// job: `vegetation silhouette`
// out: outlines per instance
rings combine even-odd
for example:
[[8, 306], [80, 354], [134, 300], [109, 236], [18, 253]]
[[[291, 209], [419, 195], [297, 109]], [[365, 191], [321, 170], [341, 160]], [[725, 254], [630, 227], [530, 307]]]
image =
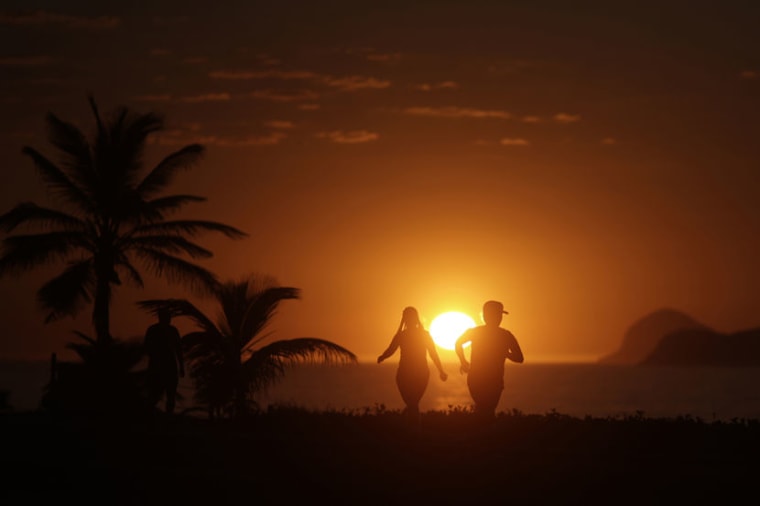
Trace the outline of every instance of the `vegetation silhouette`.
[[0, 275], [15, 274], [55, 261], [73, 259], [60, 274], [43, 285], [37, 293], [38, 301], [47, 314], [45, 322], [77, 314], [85, 303], [93, 302], [92, 317], [97, 341], [110, 340], [110, 307], [114, 287], [122, 284], [122, 277], [142, 288], [144, 280], [133, 262], [139, 258], [152, 273], [203, 291], [215, 287], [216, 279], [213, 273], [181, 257], [208, 258], [213, 253], [188, 239], [202, 232], [217, 232], [236, 239], [247, 236], [244, 232], [222, 223], [200, 220], [168, 220], [168, 216], [189, 203], [202, 202], [205, 198], [193, 195], [156, 196], [173, 180], [177, 173], [196, 165], [205, 150], [200, 144], [188, 145], [168, 155], [142, 177], [143, 155], [149, 135], [164, 129], [163, 119], [155, 113], [135, 113], [124, 107], [117, 108], [109, 121], [102, 120], [94, 98], [90, 95], [89, 100], [96, 126], [94, 137], [90, 141], [80, 129], [50, 113], [46, 117], [50, 142], [60, 153], [60, 163], [55, 163], [32, 147], [23, 147], [23, 153], [31, 158], [46, 186], [71, 212], [44, 207], [31, 202], [22, 202], [0, 217], [0, 229], [9, 235], [21, 226], [41, 227], [47, 230], [40, 233], [11, 235], [3, 239], [0, 260]]
[[419, 421], [419, 403], [427, 387], [429, 380], [429, 372], [427, 357], [429, 355], [439, 372], [439, 376], [442, 381], [447, 381], [447, 375], [443, 368], [434, 342], [428, 331], [422, 326], [417, 309], [411, 306], [404, 308], [399, 326], [388, 347], [377, 359], [378, 364], [390, 357], [400, 349], [400, 358], [396, 376], [396, 383], [406, 407], [405, 411], [409, 418], [415, 421]]
[[52, 359], [50, 380], [44, 389], [41, 401], [42, 407], [56, 414], [63, 414], [71, 416], [107, 416], [112, 417], [139, 416], [146, 412], [148, 406], [143, 392], [144, 372], [137, 368], [143, 357], [143, 346], [139, 341], [127, 340], [98, 341], [79, 331], [73, 331], [84, 342], [69, 342], [65, 347], [72, 350], [79, 356], [80, 362], [57, 362], [54, 354]]
[[593, 417], [577, 418], [554, 412], [545, 414], [499, 413], [489, 427], [478, 426], [468, 411], [431, 411], [422, 414], [425, 434], [407, 430], [400, 412], [342, 412], [276, 408], [254, 414], [243, 424], [224, 419], [212, 423], [198, 417], [175, 417], [169, 425], [137, 423], [112, 426], [102, 431], [82, 430], [79, 425], [62, 424], [41, 413], [0, 414], [0, 445], [6, 465], [3, 474], [3, 498], [7, 504], [239, 505], [255, 493], [257, 504], [295, 504], [321, 502], [332, 504], [407, 504], [423, 498], [431, 504], [497, 504], [508, 490], [510, 503], [578, 505], [605, 504], [705, 504], [744, 504], [755, 487], [760, 430], [759, 421], [706, 422], [695, 418]]
[[[91, 302], [95, 339], [77, 332], [86, 342], [69, 343], [83, 360], [79, 371], [73, 363], [62, 369], [48, 389], [50, 405], [59, 405], [62, 400], [79, 394], [53, 392], [66, 387], [70, 379], [72, 388], [81, 388], [83, 383], [93, 382], [100, 398], [109, 387], [106, 380], [114, 380], [114, 392], [128, 379], [138, 345], [114, 344], [110, 329], [110, 308], [115, 286], [121, 285], [123, 278], [139, 287], [143, 287], [143, 277], [133, 262], [139, 259], [152, 274], [185, 284], [201, 293], [217, 285], [214, 273], [182, 257], [196, 259], [212, 257], [212, 252], [190, 240], [202, 232], [217, 232], [234, 239], [246, 237], [245, 232], [219, 222], [200, 220], [176, 220], [167, 218], [188, 203], [203, 202], [205, 198], [193, 195], [158, 196], [174, 179], [178, 172], [195, 166], [205, 150], [200, 144], [188, 145], [166, 156], [142, 178], [143, 156], [149, 135], [164, 129], [163, 118], [155, 113], [137, 113], [119, 106], [108, 120], [102, 119], [93, 96], [88, 96], [95, 122], [95, 131], [90, 140], [79, 128], [51, 113], [47, 113], [48, 139], [60, 156], [57, 163], [28, 145], [21, 150], [32, 160], [46, 187], [66, 210], [44, 207], [31, 202], [22, 202], [0, 217], [0, 230], [5, 233], [0, 254], [0, 275], [18, 274], [36, 267], [58, 261], [69, 260], [62, 273], [45, 283], [37, 292], [38, 303], [46, 313], [45, 323], [78, 313]], [[36, 233], [13, 233], [23, 226], [43, 229]]]
[[281, 340], [262, 345], [272, 334], [265, 331], [281, 301], [300, 298], [299, 288], [279, 286], [272, 277], [251, 275], [236, 281], [229, 281], [218, 285], [212, 294], [220, 310], [216, 323], [186, 299], [143, 300], [137, 303], [140, 307], [153, 313], [166, 310], [174, 316], [185, 316], [200, 328], [185, 334], [182, 339], [191, 378], [194, 382], [196, 401], [207, 408], [210, 418], [224, 417], [241, 418], [249, 414], [256, 405], [255, 395], [283, 377], [288, 366], [309, 361], [325, 363], [356, 363], [358, 358], [351, 351], [328, 340], [310, 337]]
[[[522, 363], [524, 359], [521, 349], [514, 335], [509, 331], [500, 327], [503, 315], [508, 313], [504, 310], [501, 302], [491, 300], [485, 302], [482, 309], [483, 325], [466, 330], [455, 342], [455, 352], [460, 360], [461, 372], [467, 374], [467, 385], [474, 402], [475, 414], [482, 419], [493, 419], [504, 386], [504, 364], [507, 359], [517, 363]], [[470, 361], [466, 360], [463, 345], [470, 342]]]
[[157, 312], [158, 321], [147, 328], [144, 340], [144, 348], [148, 358], [146, 383], [150, 405], [155, 406], [164, 396], [165, 400], [165, 412], [172, 415], [175, 409], [179, 378], [185, 375], [184, 359], [180, 334], [177, 328], [171, 324], [171, 314], [167, 309], [162, 309]]

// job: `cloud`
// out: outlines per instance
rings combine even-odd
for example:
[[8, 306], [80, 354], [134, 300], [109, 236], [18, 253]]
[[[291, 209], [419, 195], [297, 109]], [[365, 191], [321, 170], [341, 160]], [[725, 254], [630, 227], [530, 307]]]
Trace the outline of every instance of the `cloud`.
[[209, 77], [213, 79], [240, 80], [265, 79], [298, 80], [310, 80], [321, 79], [320, 75], [310, 71], [294, 71], [274, 70], [256, 71], [234, 70], [217, 70], [209, 73]]
[[58, 25], [73, 29], [111, 29], [117, 27], [121, 22], [120, 18], [113, 16], [108, 16], [92, 17], [68, 15], [44, 10], [36, 10], [32, 11], [7, 12], [0, 12], [0, 24], [7, 24], [27, 26], [40, 25]]
[[267, 79], [292, 80], [305, 80], [344, 91], [354, 91], [362, 89], [382, 89], [391, 86], [391, 81], [379, 79], [373, 77], [357, 76], [336, 77], [324, 75], [309, 71], [270, 69], [268, 70], [214, 70], [207, 75], [212, 79], [229, 80], [244, 80]]
[[270, 128], [277, 129], [290, 129], [294, 127], [294, 123], [290, 121], [282, 120], [273, 120], [263, 123]]
[[382, 89], [387, 88], [391, 85], [391, 81], [378, 79], [371, 77], [353, 76], [352, 76], [338, 78], [330, 77], [324, 77], [324, 83], [328, 86], [337, 88], [343, 91], [354, 91], [362, 89]]
[[354, 130], [350, 131], [336, 130], [337, 131], [321, 132], [315, 135], [319, 138], [324, 138], [336, 143], [345, 144], [353, 144], [370, 142], [379, 139], [379, 134], [365, 130]]
[[179, 16], [166, 17], [162, 16], [154, 16], [151, 20], [152, 24], [156, 26], [162, 27], [180, 25], [188, 22], [190, 20], [189, 16], [181, 15]]
[[489, 110], [450, 106], [445, 107], [408, 107], [401, 112], [411, 115], [446, 118], [485, 118], [508, 119], [512, 116], [508, 112], [500, 110]]
[[179, 100], [183, 102], [192, 103], [210, 102], [229, 101], [231, 98], [230, 94], [225, 92], [220, 93], [212, 93], [197, 95], [180, 97]]
[[172, 96], [168, 94], [160, 94], [158, 95], [141, 95], [133, 97], [134, 101], [147, 102], [164, 102], [172, 100]]
[[251, 96], [254, 98], [277, 102], [290, 102], [312, 100], [319, 98], [319, 94], [310, 90], [281, 91], [269, 89], [251, 91]]
[[50, 57], [46, 56], [35, 56], [31, 57], [12, 57], [0, 58], [0, 65], [9, 66], [34, 66], [45, 65], [51, 62]]
[[370, 61], [381, 62], [387, 63], [399, 61], [401, 58], [401, 53], [370, 53], [366, 55], [366, 59]]
[[196, 143], [206, 146], [214, 146], [222, 148], [235, 148], [277, 145], [288, 136], [283, 132], [271, 132], [265, 135], [241, 137], [237, 137], [210, 135], [199, 135], [195, 128], [190, 132], [178, 129], [164, 132], [156, 136], [155, 142], [163, 146], [181, 146]]
[[238, 147], [261, 146], [274, 145], [278, 144], [288, 136], [282, 132], [273, 132], [262, 136], [251, 136], [243, 138], [232, 138], [218, 137], [211, 143], [214, 145], [220, 147]]
[[533, 124], [542, 122], [544, 120], [539, 116], [532, 115], [528, 115], [521, 118], [521, 121], [527, 123]]
[[281, 60], [270, 55], [265, 53], [261, 53], [256, 55], [257, 60], [259, 60], [262, 64], [268, 66], [277, 66], [281, 64]]
[[577, 122], [581, 120], [581, 116], [577, 113], [576, 115], [564, 113], [559, 113], [553, 116], [553, 120], [558, 123], [567, 124], [573, 123]]
[[387, 63], [399, 61], [401, 58], [401, 53], [397, 52], [382, 52], [370, 47], [359, 47], [357, 48], [350, 48], [343, 50], [347, 54], [361, 56], [370, 61]]
[[305, 104], [300, 104], [298, 107], [300, 110], [311, 111], [319, 110], [321, 108], [320, 104], [312, 103], [307, 103]]
[[543, 62], [536, 60], [518, 60], [520, 59], [506, 62], [502, 62], [493, 64], [488, 67], [489, 73], [504, 75], [512, 74], [524, 71], [529, 69], [533, 69], [545, 66]]
[[618, 143], [618, 142], [615, 138], [609, 137], [607, 137], [601, 140], [601, 144], [606, 145], [614, 145]]
[[517, 146], [522, 147], [530, 145], [530, 142], [523, 138], [504, 138], [500, 139], [499, 144], [503, 146]]
[[432, 83], [424, 83], [413, 86], [415, 90], [427, 92], [437, 90], [455, 90], [460, 88], [459, 84], [454, 81], [442, 81], [444, 82]]
[[760, 78], [760, 72], [759, 72], [752, 70], [745, 70], [740, 73], [740, 77], [744, 79], [752, 80]]

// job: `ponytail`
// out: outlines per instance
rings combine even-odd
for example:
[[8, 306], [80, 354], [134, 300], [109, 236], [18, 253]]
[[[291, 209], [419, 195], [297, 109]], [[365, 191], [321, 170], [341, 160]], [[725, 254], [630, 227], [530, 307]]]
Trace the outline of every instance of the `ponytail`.
[[397, 334], [401, 333], [402, 329], [403, 331], [404, 323], [404, 318], [403, 313], [396, 333]]

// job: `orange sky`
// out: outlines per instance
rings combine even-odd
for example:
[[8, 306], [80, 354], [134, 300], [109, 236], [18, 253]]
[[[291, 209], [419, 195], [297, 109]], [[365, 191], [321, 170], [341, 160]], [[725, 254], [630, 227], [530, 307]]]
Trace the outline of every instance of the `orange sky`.
[[[240, 1], [215, 10], [212, 4], [160, 1], [148, 7], [107, 7], [94, 2], [19, 2], [0, 11], [0, 161], [0, 212], [23, 200], [49, 203], [22, 146], [30, 145], [52, 155], [45, 138], [44, 117], [48, 110], [90, 129], [86, 93], [92, 90], [104, 112], [121, 105], [166, 114], [167, 131], [154, 139], [148, 162], [188, 143], [203, 142], [209, 152], [201, 165], [181, 177], [170, 193], [192, 192], [210, 199], [183, 214], [226, 222], [251, 234], [244, 241], [201, 239], [216, 255], [207, 265], [225, 279], [260, 272], [302, 289], [302, 301], [285, 301], [272, 323], [276, 338], [310, 336], [331, 339], [370, 361], [387, 346], [404, 306], [415, 305], [428, 323], [439, 312], [458, 309], [477, 318], [482, 301], [499, 298], [510, 312], [503, 324], [515, 333], [529, 361], [593, 359], [617, 349], [628, 324], [663, 305], [682, 310], [720, 331], [732, 331], [760, 325], [756, 291], [760, 283], [759, 129], [760, 107], [760, 9], [751, 2], [724, 2], [710, 9], [672, 1], [667, 9], [646, 1], [575, 10], [550, 2], [385, 2], [371, 8], [361, 2], [278, 2], [276, 6]], [[73, 329], [88, 330], [88, 316], [43, 326], [33, 296], [47, 274], [43, 271], [1, 280], [3, 335], [0, 357], [47, 356], [71, 339]], [[141, 335], [149, 320], [134, 308], [135, 299], [189, 295], [180, 288], [150, 279], [143, 293], [122, 289], [115, 297], [114, 334]]]

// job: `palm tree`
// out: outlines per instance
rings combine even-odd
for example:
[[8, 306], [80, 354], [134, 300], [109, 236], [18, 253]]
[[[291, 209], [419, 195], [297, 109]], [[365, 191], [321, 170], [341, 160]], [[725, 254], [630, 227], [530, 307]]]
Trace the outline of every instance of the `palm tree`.
[[281, 301], [300, 298], [300, 289], [280, 286], [270, 277], [247, 276], [239, 281], [229, 281], [219, 285], [213, 296], [220, 309], [220, 315], [215, 323], [190, 302], [184, 299], [143, 300], [137, 303], [140, 307], [155, 314], [162, 308], [168, 309], [172, 315], [189, 317], [200, 328], [183, 336], [183, 344], [191, 375], [195, 383], [196, 400], [207, 406], [212, 415], [228, 412], [235, 416], [245, 415], [255, 400], [255, 395], [284, 376], [288, 366], [308, 361], [324, 363], [355, 363], [357, 359], [352, 352], [330, 341], [311, 337], [304, 337], [265, 343], [272, 334], [265, 331]]
[[246, 234], [235, 228], [217, 222], [200, 220], [169, 220], [168, 216], [186, 204], [205, 201], [202, 197], [191, 195], [157, 196], [174, 178], [177, 173], [195, 165], [203, 155], [205, 149], [199, 144], [188, 145], [168, 155], [142, 177], [143, 155], [149, 135], [164, 129], [163, 119], [155, 113], [137, 114], [124, 107], [117, 108], [109, 122], [103, 122], [94, 99], [90, 95], [89, 100], [95, 122], [95, 132], [91, 140], [76, 126], [50, 113], [46, 117], [50, 143], [59, 151], [60, 161], [55, 163], [34, 148], [24, 146], [23, 153], [30, 157], [47, 188], [68, 208], [69, 212], [40, 206], [31, 202], [21, 203], [0, 217], [0, 229], [8, 235], [23, 225], [46, 229], [39, 233], [11, 235], [3, 239], [0, 254], [0, 275], [15, 274], [55, 261], [70, 260], [62, 272], [44, 284], [37, 293], [38, 302], [46, 312], [45, 323], [67, 316], [75, 316], [87, 304], [92, 303], [92, 317], [97, 342], [110, 342], [110, 307], [114, 286], [121, 284], [122, 277], [142, 288], [144, 279], [133, 262], [138, 259], [153, 274], [173, 282], [182, 282], [197, 290], [212, 290], [218, 282], [212, 273], [182, 256], [194, 259], [211, 257], [212, 253], [189, 239], [203, 232], [218, 232], [230, 238], [243, 238]]

